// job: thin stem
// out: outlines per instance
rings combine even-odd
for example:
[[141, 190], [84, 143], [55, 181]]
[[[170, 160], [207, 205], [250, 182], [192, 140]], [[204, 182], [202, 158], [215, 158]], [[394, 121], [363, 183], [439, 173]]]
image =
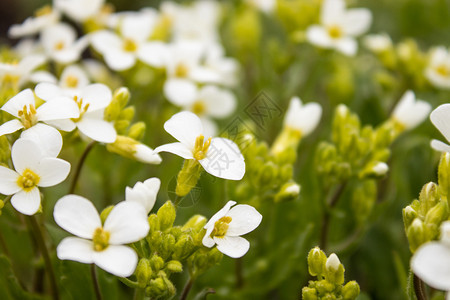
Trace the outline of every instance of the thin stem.
[[93, 284], [96, 297], [97, 300], [102, 300], [102, 297], [98, 281], [97, 276], [96, 268], [95, 264], [91, 264], [91, 275]]
[[131, 280], [127, 278], [123, 277], [117, 277], [117, 279], [118, 279], [123, 283], [129, 287], [132, 288], [136, 289], [140, 288], [139, 283]]
[[183, 289], [182, 293], [180, 297], [180, 300], [186, 300], [191, 289], [193, 285], [194, 281], [192, 277], [189, 277], [189, 279]]
[[89, 144], [88, 144], [81, 157], [76, 168], [74, 176], [70, 187], [69, 194], [73, 194], [75, 190], [81, 171], [81, 170], [88, 155], [97, 142], [95, 141], [94, 141]]
[[418, 277], [414, 274], [413, 278], [414, 288], [415, 293], [417, 298], [417, 300], [426, 300], [428, 299], [425, 293], [425, 290], [423, 281]]
[[236, 284], [236, 288], [239, 289], [243, 287], [244, 283], [243, 271], [243, 267], [242, 258], [238, 258], [236, 259], [235, 260], [235, 268]]
[[184, 197], [182, 197], [178, 195], [177, 194], [175, 199], [174, 202], [175, 207], [178, 207], [180, 203], [183, 198]]
[[145, 299], [145, 289], [141, 288], [137, 288], [136, 290], [135, 288], [134, 300], [141, 300]]
[[6, 243], [3, 236], [2, 232], [0, 230], [0, 245], [2, 249], [2, 252], [8, 257], [10, 256], [10, 252], [9, 251]]
[[319, 244], [320, 248], [324, 251], [326, 251], [327, 245], [328, 240], [329, 226], [331, 215], [331, 214], [330, 210], [335, 207], [346, 186], [346, 182], [344, 182], [339, 185], [331, 196], [330, 199], [325, 202], [323, 213], [322, 224], [320, 236], [320, 240]]
[[51, 262], [50, 257], [44, 238], [43, 233], [37, 221], [35, 216], [30, 216], [29, 219], [31, 225], [31, 229], [34, 231], [34, 235], [39, 248], [44, 260], [45, 265], [48, 276], [50, 283], [51, 295], [54, 300], [58, 300], [59, 298], [58, 289], [54, 272]]

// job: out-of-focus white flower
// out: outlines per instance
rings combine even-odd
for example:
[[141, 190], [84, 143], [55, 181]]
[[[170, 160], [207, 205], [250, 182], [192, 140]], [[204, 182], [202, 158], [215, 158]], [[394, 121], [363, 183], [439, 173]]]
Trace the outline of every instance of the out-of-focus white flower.
[[432, 50], [431, 55], [431, 59], [430, 57], [429, 63], [425, 71], [425, 75], [431, 84], [436, 87], [446, 89], [450, 89], [450, 54], [445, 47], [437, 47]]
[[372, 13], [367, 9], [362, 8], [350, 9], [346, 9], [344, 0], [325, 0], [322, 5], [320, 19], [321, 25], [312, 25], [307, 29], [306, 34], [308, 41], [317, 46], [325, 48], [333, 48], [348, 56], [352, 56], [356, 54], [358, 45], [354, 38], [368, 31], [372, 20]]
[[220, 12], [220, 6], [218, 1], [203, 0], [193, 2], [191, 5], [181, 5], [171, 1], [164, 1], [161, 6], [161, 12], [172, 21], [172, 41], [191, 41], [200, 42], [204, 44], [215, 43], [218, 39], [218, 24]]
[[276, 0], [245, 0], [251, 5], [252, 5], [263, 12], [268, 14], [273, 12], [274, 9], [276, 4]]
[[85, 36], [77, 40], [77, 34], [74, 28], [64, 23], [58, 23], [43, 30], [40, 37], [41, 43], [48, 57], [57, 62], [63, 64], [70, 64], [80, 59], [81, 54], [88, 45], [89, 42], [87, 36]]
[[432, 241], [424, 244], [417, 249], [411, 260], [411, 267], [414, 273], [427, 284], [433, 288], [446, 291], [450, 291], [450, 221], [446, 221], [441, 224], [441, 234], [440, 241]]
[[212, 43], [206, 48], [204, 62], [203, 66], [207, 69], [218, 74], [206, 80], [207, 82], [217, 84], [223, 86], [234, 86], [238, 83], [239, 79], [239, 64], [235, 58], [225, 57], [225, 53], [223, 47], [218, 43]]
[[233, 180], [241, 180], [245, 173], [245, 164], [244, 159], [237, 145], [233, 142], [225, 138], [210, 138], [205, 141], [203, 126], [199, 117], [192, 113], [184, 111], [173, 115], [164, 125], [164, 129], [180, 142], [167, 144], [160, 146], [155, 149], [155, 153], [164, 152], [169, 152], [178, 155], [185, 159], [194, 159], [202, 165], [206, 172], [216, 177]]
[[[10, 99], [9, 101], [2, 106], [1, 110], [8, 112], [10, 114], [16, 118], [0, 125], [0, 136], [2, 135], [9, 134], [21, 129], [30, 130], [34, 130], [39, 134], [48, 134], [49, 128], [50, 126], [40, 123], [41, 122], [49, 124], [53, 121], [63, 119], [78, 118], [80, 114], [76, 104], [68, 98], [62, 98], [58, 97], [57, 102], [52, 102], [44, 103], [36, 109], [35, 97], [31, 89], [26, 89]], [[56, 126], [58, 129], [65, 130], [65, 128]]]
[[425, 101], [416, 99], [414, 93], [408, 89], [402, 97], [394, 109], [392, 115], [395, 121], [399, 123], [403, 126], [408, 130], [414, 128], [424, 121], [429, 114], [431, 110], [431, 105]]
[[61, 74], [59, 81], [57, 81], [55, 77], [53, 80], [46, 81], [48, 84], [42, 85], [37, 90], [41, 90], [44, 85], [47, 90], [47, 93], [53, 95], [53, 97], [65, 96], [66, 97], [72, 98], [80, 95], [82, 89], [87, 86], [90, 82], [88, 77], [86, 73], [80, 66], [76, 65], [70, 65], [65, 68]]
[[363, 43], [367, 49], [368, 49], [375, 53], [380, 53], [385, 51], [393, 47], [392, 41], [389, 35], [385, 33], [381, 33], [383, 34], [376, 34], [366, 35], [363, 40]]
[[294, 130], [299, 131], [302, 137], [309, 135], [317, 126], [320, 120], [322, 113], [322, 108], [319, 103], [311, 102], [306, 104], [302, 104], [301, 100], [297, 97], [292, 97], [289, 106], [284, 119], [284, 126]]
[[[450, 141], [450, 103], [441, 105], [431, 112], [430, 117], [431, 121], [434, 125], [444, 136], [449, 143]], [[446, 152], [450, 152], [450, 145], [434, 139], [431, 142], [431, 147], [438, 151]]]
[[104, 4], [105, 0], [54, 0], [55, 7], [72, 19], [80, 23], [86, 21], [87, 19], [94, 18], [99, 15], [102, 8]]
[[148, 214], [154, 206], [161, 182], [159, 178], [154, 177], [148, 179], [143, 182], [137, 182], [133, 188], [127, 187], [126, 188], [125, 200], [130, 201], [137, 202], [144, 206]]
[[206, 233], [202, 241], [203, 245], [210, 248], [217, 244], [217, 249], [223, 253], [233, 258], [239, 258], [246, 254], [251, 244], [245, 239], [240, 236], [252, 231], [258, 227], [262, 220], [262, 216], [254, 207], [247, 205], [237, 205], [232, 208], [231, 207], [237, 203], [234, 201], [228, 201], [228, 203], [212, 217], [204, 227], [206, 229]]
[[166, 47], [164, 43], [157, 41], [148, 41], [157, 23], [157, 14], [152, 10], [148, 9], [137, 12], [130, 12], [121, 17], [119, 24], [120, 35], [108, 30], [103, 30], [93, 33], [91, 39], [92, 45], [98, 52], [102, 54], [107, 65], [112, 69], [118, 71], [122, 71], [133, 67], [138, 59], [151, 66], [160, 67], [164, 65], [166, 53]]
[[37, 68], [45, 63], [46, 59], [44, 55], [28, 55], [23, 58], [17, 62], [0, 62], [0, 83], [3, 85], [8, 85], [17, 86], [18, 89], [30, 81], [33, 81], [33, 77], [36, 76], [37, 72], [32, 72]]
[[109, 105], [112, 99], [112, 92], [106, 85], [98, 83], [88, 85], [81, 89], [78, 95], [74, 95], [72, 99], [67, 97], [61, 96], [59, 89], [55, 89], [55, 85], [48, 83], [41, 83], [36, 86], [35, 91], [37, 96], [46, 101], [46, 104], [52, 103], [53, 104], [68, 100], [76, 105], [79, 116], [74, 118], [61, 120], [52, 120], [51, 124], [65, 131], [71, 131], [77, 128], [83, 134], [93, 140], [104, 143], [112, 143], [116, 140], [117, 134], [112, 123], [105, 121], [103, 117], [105, 108]]
[[35, 16], [29, 17], [21, 24], [16, 24], [11, 26], [8, 31], [8, 35], [13, 38], [17, 38], [36, 34], [40, 32], [44, 29], [58, 22], [60, 18], [60, 13], [48, 5], [43, 7], [35, 12]]
[[32, 140], [28, 139], [20, 138], [13, 144], [11, 152], [12, 160], [15, 170], [0, 166], [0, 193], [7, 195], [13, 195], [11, 199], [11, 203], [14, 208], [21, 213], [27, 215], [33, 215], [39, 210], [40, 204], [40, 192], [38, 187], [46, 187], [53, 186], [60, 183], [68, 176], [70, 169], [70, 164], [63, 160], [53, 157], [46, 157], [41, 151], [41, 147]]
[[149, 225], [144, 207], [131, 201], [122, 201], [111, 210], [103, 225], [99, 215], [93, 204], [85, 198], [75, 195], [68, 195], [58, 200], [55, 206], [53, 215], [56, 223], [65, 230], [77, 236], [64, 238], [57, 247], [57, 257], [62, 260], [71, 260], [88, 264], [92, 263], [112, 274], [121, 277], [127, 277], [132, 275], [137, 265], [138, 257], [135, 251], [130, 247], [124, 245], [138, 241], [147, 236], [149, 229]]
[[210, 118], [215, 118], [219, 119], [228, 117], [232, 114], [236, 107], [236, 100], [234, 95], [230, 91], [211, 85], [207, 85], [198, 89], [195, 98], [191, 99], [181, 98], [176, 100], [185, 100], [182, 102], [178, 102], [170, 101], [174, 104], [181, 107], [185, 110], [191, 111], [201, 118], [206, 135], [212, 136], [217, 134], [217, 126]]

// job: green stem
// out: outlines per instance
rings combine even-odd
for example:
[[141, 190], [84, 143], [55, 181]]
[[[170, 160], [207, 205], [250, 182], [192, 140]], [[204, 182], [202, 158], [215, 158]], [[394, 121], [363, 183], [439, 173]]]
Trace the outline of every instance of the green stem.
[[45, 242], [43, 234], [39, 224], [38, 223], [35, 216], [30, 216], [29, 219], [31, 226], [31, 230], [34, 231], [34, 235], [39, 248], [43, 257], [47, 272], [50, 283], [51, 295], [54, 300], [58, 300], [59, 298], [58, 289], [54, 272], [53, 267], [51, 263], [50, 256], [47, 248]]
[[186, 300], [191, 289], [193, 285], [194, 281], [192, 277], [189, 277], [189, 279], [183, 289], [182, 293], [180, 297], [180, 300]]
[[95, 141], [94, 141], [89, 144], [88, 144], [81, 157], [76, 168], [74, 176], [70, 187], [69, 194], [73, 194], [75, 190], [81, 171], [81, 170], [88, 155], [97, 142]]
[[174, 201], [174, 204], [176, 208], [177, 208], [183, 198], [184, 197], [182, 197], [178, 195], [176, 195], [176, 197]]
[[428, 299], [425, 293], [425, 290], [423, 281], [418, 277], [414, 274], [413, 278], [414, 284], [414, 289], [417, 299], [418, 300], [426, 300]]
[[141, 288], [137, 288], [136, 290], [135, 288], [134, 300], [144, 300], [145, 298], [145, 289]]
[[0, 245], [2, 249], [2, 252], [8, 257], [10, 256], [10, 252], [9, 251], [6, 243], [3, 236], [2, 232], [0, 230]]
[[102, 300], [102, 297], [99, 284], [97, 277], [96, 266], [95, 264], [91, 264], [91, 275], [93, 284], [96, 297], [97, 300]]
[[236, 287], [237, 289], [241, 289], [243, 287], [244, 283], [243, 271], [243, 267], [242, 258], [239, 258], [235, 259], [235, 267], [236, 283]]
[[128, 286], [128, 287], [137, 289], [140, 288], [140, 287], [138, 283], [138, 282], [133, 281], [127, 278], [121, 277], [117, 277], [121, 282]]

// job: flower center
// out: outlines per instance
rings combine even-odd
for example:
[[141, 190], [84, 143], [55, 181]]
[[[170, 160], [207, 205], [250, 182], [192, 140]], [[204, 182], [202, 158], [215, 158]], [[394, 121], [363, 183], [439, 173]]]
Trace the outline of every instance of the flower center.
[[127, 52], [133, 52], [137, 50], [137, 44], [131, 39], [126, 38], [123, 42], [123, 50]]
[[193, 155], [196, 160], [201, 160], [205, 158], [206, 156], [206, 154], [211, 143], [211, 138], [209, 138], [205, 143], [204, 141], [204, 137], [205, 136], [201, 135], [196, 138], [196, 139], [194, 151], [194, 155]]
[[58, 42], [54, 45], [54, 49], [56, 50], [60, 50], [64, 49], [65, 45], [64, 41], [60, 41]]
[[24, 127], [27, 129], [33, 126], [37, 123], [36, 110], [33, 104], [29, 104], [28, 106], [24, 105], [23, 109], [19, 111], [18, 112], [18, 116], [19, 116]]
[[2, 85], [9, 86], [17, 86], [17, 85], [19, 81], [20, 77], [19, 75], [5, 74], [1, 81]]
[[203, 101], [199, 100], [195, 102], [194, 103], [191, 109], [194, 114], [200, 115], [204, 113], [206, 109], [206, 107]]
[[226, 234], [229, 227], [229, 224], [232, 220], [232, 218], [228, 216], [224, 216], [217, 221], [215, 222], [213, 231], [211, 232], [210, 236], [211, 238], [215, 237], [219, 238], [223, 238]]
[[339, 26], [333, 25], [329, 27], [328, 28], [328, 34], [329, 34], [331, 38], [336, 39], [341, 38], [343, 34], [341, 28]]
[[22, 175], [18, 178], [17, 183], [23, 190], [28, 191], [32, 189], [39, 183], [40, 179], [40, 177], [35, 173], [31, 170], [27, 168], [28, 169], [25, 169]]
[[78, 85], [78, 78], [75, 76], [70, 75], [66, 77], [65, 81], [65, 85], [70, 88], [76, 88]]
[[80, 116], [77, 118], [72, 118], [72, 121], [77, 122], [81, 119], [84, 114], [88, 110], [89, 106], [89, 103], [83, 105], [83, 99], [81, 98], [77, 98], [79, 97], [75, 95], [73, 98], [73, 99], [76, 103], [78, 107], [80, 112]]
[[176, 77], [180, 77], [182, 78], [187, 77], [189, 70], [189, 69], [185, 64], [181, 63], [179, 63], [176, 68], [175, 71], [175, 75]]
[[444, 77], [446, 77], [450, 76], [450, 68], [447, 66], [443, 64], [439, 65], [435, 68], [435, 70], [439, 75], [440, 75]]
[[35, 11], [35, 17], [40, 17], [46, 15], [48, 15], [52, 13], [52, 9], [50, 5], [46, 5], [41, 8]]
[[107, 231], [100, 227], [99, 227], [94, 231], [93, 240], [92, 238], [94, 245], [94, 250], [98, 252], [101, 251], [105, 250], [108, 247], [109, 243], [110, 233]]

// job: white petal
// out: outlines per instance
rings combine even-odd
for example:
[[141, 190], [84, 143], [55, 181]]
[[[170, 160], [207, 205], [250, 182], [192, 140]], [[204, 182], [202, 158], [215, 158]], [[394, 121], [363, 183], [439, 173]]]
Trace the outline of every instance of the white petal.
[[136, 268], [138, 260], [138, 256], [133, 249], [127, 246], [115, 245], [109, 245], [104, 251], [94, 252], [93, 257], [94, 263], [101, 268], [106, 271], [110, 273], [119, 277], [126, 277], [131, 276]]
[[351, 9], [345, 12], [345, 16], [342, 18], [341, 22], [343, 30], [346, 34], [354, 36], [358, 36], [368, 31], [370, 27], [372, 20], [372, 15], [369, 9], [362, 8], [355, 9]]
[[151, 66], [158, 67], [163, 67], [166, 63], [167, 51], [167, 47], [164, 43], [160, 42], [151, 42], [142, 45], [138, 50], [137, 55], [138, 58], [145, 63]]
[[46, 71], [37, 71], [32, 73], [31, 72], [29, 80], [34, 83], [41, 83], [45, 82], [52, 83], [56, 83], [57, 81], [56, 77], [52, 74]]
[[201, 117], [200, 117], [204, 131], [204, 135], [207, 137], [209, 137], [216, 136], [218, 131], [218, 127], [216, 123], [212, 120], [209, 118], [205, 116]]
[[91, 42], [94, 49], [102, 54], [105, 54], [109, 52], [113, 49], [120, 49], [122, 46], [122, 41], [120, 37], [112, 32], [105, 30], [94, 32], [91, 37]]
[[38, 186], [45, 187], [53, 186], [58, 184], [65, 180], [69, 174], [71, 165], [66, 161], [56, 158], [49, 157], [47, 158], [43, 158], [40, 162], [38, 168], [38, 175], [40, 176], [40, 180]]
[[51, 157], [57, 157], [62, 149], [63, 141], [61, 134], [58, 130], [50, 126], [40, 123], [39, 123], [34, 126], [30, 127], [29, 129], [25, 130], [21, 133], [21, 138], [33, 140], [40, 148], [43, 155]]
[[112, 100], [112, 93], [108, 86], [100, 83], [96, 83], [87, 86], [82, 89], [80, 96], [83, 100], [83, 103], [89, 103], [89, 107], [87, 111], [89, 112], [104, 108], [108, 106]]
[[113, 245], [130, 243], [135, 242], [145, 237], [149, 230], [149, 224], [147, 218], [147, 213], [142, 205], [134, 202], [122, 201], [114, 207], [108, 216], [104, 224], [104, 229], [110, 233], [109, 243]]
[[215, 241], [217, 245], [217, 249], [224, 254], [228, 256], [233, 258], [237, 258], [241, 257], [246, 254], [249, 249], [250, 245], [250, 243], [245, 239], [241, 237], [228, 236], [224, 236], [226, 237], [220, 238], [214, 237], [214, 241]]
[[65, 97], [58, 97], [46, 102], [37, 108], [37, 112], [36, 116], [38, 120], [43, 121], [64, 119], [77, 118], [79, 117], [80, 113], [79, 109], [76, 103], [72, 99]]
[[429, 242], [420, 247], [413, 256], [411, 260], [411, 267], [416, 275], [431, 287], [442, 290], [450, 290], [450, 248], [442, 243], [436, 242]]
[[116, 71], [123, 71], [129, 69], [134, 66], [136, 62], [136, 58], [135, 54], [119, 50], [115, 51], [112, 51], [105, 53], [104, 58], [107, 65], [112, 69]]
[[166, 81], [163, 88], [165, 97], [172, 103], [178, 106], [185, 106], [193, 102], [197, 95], [197, 88], [195, 84], [191, 81], [186, 79], [179, 79], [171, 78]]
[[171, 143], [159, 146], [160, 147], [155, 148], [154, 153], [167, 152], [169, 152], [177, 155], [185, 159], [194, 159], [192, 151], [185, 145], [179, 142], [174, 142], [176, 143]]
[[135, 146], [135, 151], [134, 155], [135, 159], [141, 162], [151, 164], [160, 164], [162, 161], [161, 157], [157, 154], [154, 153], [154, 150], [143, 144], [139, 144]]
[[190, 149], [194, 150], [195, 142], [197, 137], [203, 134], [203, 129], [202, 124], [198, 116], [190, 112], [185, 111], [176, 114], [172, 116], [169, 120], [164, 123], [164, 129], [176, 139], [185, 145]]
[[75, 124], [72, 120], [68, 119], [63, 119], [65, 120], [51, 120], [44, 122], [47, 124], [58, 129], [63, 131], [70, 132], [76, 129], [76, 125]]
[[110, 123], [106, 121], [100, 119], [88, 118], [86, 114], [81, 120], [76, 123], [79, 130], [85, 135], [90, 138], [99, 142], [106, 143], [112, 143], [116, 140], [117, 136], [114, 126]]
[[21, 122], [17, 119], [13, 119], [13, 120], [8, 121], [0, 125], [0, 136], [1, 136], [15, 132], [19, 130], [24, 127]]
[[143, 182], [145, 183], [139, 182], [136, 183], [133, 188], [126, 187], [126, 195], [125, 197], [126, 201], [132, 201], [137, 202], [143, 205], [146, 209], [147, 213], [149, 213], [153, 207], [155, 203], [157, 194], [159, 190], [160, 185], [161, 181], [157, 178], [150, 178]]
[[438, 140], [433, 139], [430, 144], [433, 149], [438, 151], [445, 152], [450, 152], [450, 145], [444, 143]]
[[300, 99], [297, 97], [292, 97], [289, 107], [284, 120], [284, 125], [299, 130], [305, 136], [312, 132], [316, 127], [320, 119], [322, 112], [321, 106], [317, 103], [309, 103], [305, 105], [302, 105]]
[[326, 25], [331, 25], [334, 23], [341, 21], [345, 11], [345, 1], [343, 0], [326, 0], [322, 2], [321, 17], [321, 22]]
[[204, 101], [206, 108], [206, 114], [214, 118], [224, 118], [230, 116], [236, 108], [236, 99], [234, 95], [230, 91], [213, 86], [209, 85], [202, 88], [199, 92], [198, 99]]
[[10, 169], [3, 166], [0, 166], [0, 193], [6, 195], [10, 195], [18, 192], [22, 189], [21, 188], [17, 183], [19, 176], [19, 174], [13, 170]]
[[[226, 203], [226, 204], [223, 208], [219, 210], [216, 214], [211, 217], [204, 227], [207, 230], [204, 239], [203, 237], [203, 242], [209, 244], [211, 243], [208, 239], [208, 238], [213, 230], [214, 228], [215, 222], [226, 215], [232, 206], [236, 204], [236, 202], [231, 200]], [[211, 245], [212, 246], [207, 246], [209, 247], [213, 246]]]
[[[60, 83], [62, 87], [67, 88], [72, 88], [79, 89], [84, 87], [88, 85], [89, 83], [89, 79], [86, 73], [80, 66], [76, 65], [71, 65], [67, 67], [66, 67], [62, 73], [60, 77]], [[71, 77], [76, 79], [77, 83], [75, 87], [68, 86], [67, 83], [67, 79]]]
[[230, 210], [226, 215], [232, 218], [232, 220], [229, 224], [229, 227], [226, 234], [228, 236], [236, 236], [243, 235], [254, 230], [254, 229], [258, 227], [262, 219], [262, 215], [253, 207], [249, 205], [236, 205], [230, 209]]
[[442, 105], [441, 105], [431, 112], [430, 117], [431, 122], [432, 122], [435, 126], [444, 136], [447, 140], [448, 141], [450, 141], [450, 117], [449, 119], [450, 111], [450, 104], [444, 104]]
[[46, 101], [50, 101], [54, 98], [60, 97], [64, 95], [63, 91], [60, 87], [55, 84], [46, 82], [43, 82], [38, 84], [35, 88], [35, 94], [40, 98]]
[[356, 54], [358, 47], [356, 40], [350, 37], [343, 37], [336, 42], [334, 47], [339, 51], [344, 54], [348, 56], [353, 56]]
[[31, 105], [29, 104], [35, 105], [35, 100], [34, 95], [30, 88], [22, 91], [13, 97], [4, 104], [1, 109], [16, 117], [18, 117], [18, 112], [23, 109], [24, 105], [25, 106]]
[[316, 25], [311, 25], [313, 26], [308, 27], [306, 33], [307, 40], [311, 43], [318, 46], [327, 48], [331, 47], [332, 43], [332, 39], [329, 35], [326, 29], [320, 26]]
[[32, 215], [36, 213], [39, 209], [40, 205], [40, 193], [38, 188], [34, 187], [28, 192], [23, 190], [13, 195], [11, 199], [11, 203], [14, 208], [21, 213], [27, 215]]
[[232, 180], [241, 180], [245, 173], [245, 165], [244, 158], [236, 144], [231, 140], [224, 138], [213, 138], [205, 159], [199, 161], [205, 170], [205, 171], [214, 176], [221, 178]]
[[61, 260], [70, 260], [88, 264], [93, 263], [94, 245], [92, 241], [87, 240], [75, 237], [66, 237], [61, 241], [56, 250], [57, 252], [57, 257]]
[[156, 193], [158, 193], [159, 190], [161, 185], [161, 181], [159, 178], [153, 177], [148, 179], [143, 182], [146, 187], [152, 191]]
[[24, 170], [28, 168], [34, 171], [37, 167], [39, 162], [43, 157], [42, 151], [40, 146], [36, 144], [33, 140], [27, 139], [19, 139], [13, 144], [11, 152], [12, 161], [16, 171], [21, 175], [24, 171]]
[[75, 195], [66, 195], [57, 201], [55, 205], [53, 215], [56, 223], [65, 230], [77, 236], [88, 239], [92, 239], [93, 237], [94, 231], [102, 226], [99, 214], [93, 204], [87, 199], [83, 197]]

